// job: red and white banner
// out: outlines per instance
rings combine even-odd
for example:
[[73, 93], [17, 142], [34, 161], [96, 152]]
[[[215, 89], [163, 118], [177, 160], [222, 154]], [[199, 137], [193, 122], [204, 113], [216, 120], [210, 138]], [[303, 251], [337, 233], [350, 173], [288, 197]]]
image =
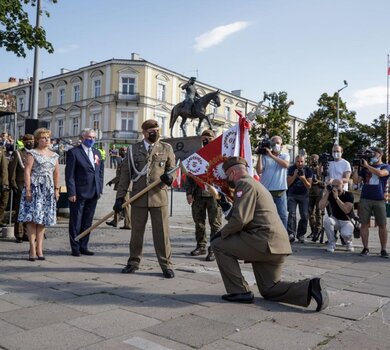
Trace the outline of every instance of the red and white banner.
[[240, 156], [246, 159], [249, 166], [248, 171], [251, 177], [253, 175], [252, 154], [249, 135], [250, 123], [244, 118], [240, 112], [236, 110], [236, 112], [239, 116], [239, 122], [214, 140], [187, 158], [182, 163], [188, 173], [190, 173], [198, 177], [203, 181], [214, 186], [226, 194], [229, 192], [226, 181], [226, 176], [222, 167], [223, 163], [228, 157], [235, 156]]

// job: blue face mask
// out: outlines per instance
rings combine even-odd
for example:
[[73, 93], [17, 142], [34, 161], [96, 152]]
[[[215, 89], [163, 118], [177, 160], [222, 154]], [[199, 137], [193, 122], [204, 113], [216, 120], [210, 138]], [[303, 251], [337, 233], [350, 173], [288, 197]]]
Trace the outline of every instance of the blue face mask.
[[378, 158], [376, 157], [372, 157], [374, 158], [370, 158], [370, 163], [373, 164], [377, 162], [378, 162]]
[[91, 148], [95, 143], [95, 140], [91, 139], [85, 139], [84, 138], [83, 143], [87, 148]]

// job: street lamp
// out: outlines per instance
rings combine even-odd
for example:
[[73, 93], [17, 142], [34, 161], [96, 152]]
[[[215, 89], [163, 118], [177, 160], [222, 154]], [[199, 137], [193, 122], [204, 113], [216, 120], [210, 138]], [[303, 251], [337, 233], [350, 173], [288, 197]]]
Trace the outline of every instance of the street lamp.
[[337, 118], [336, 133], [336, 137], [335, 144], [339, 145], [339, 93], [348, 86], [348, 84], [346, 80], [344, 80], [344, 86], [338, 90], [337, 91]]

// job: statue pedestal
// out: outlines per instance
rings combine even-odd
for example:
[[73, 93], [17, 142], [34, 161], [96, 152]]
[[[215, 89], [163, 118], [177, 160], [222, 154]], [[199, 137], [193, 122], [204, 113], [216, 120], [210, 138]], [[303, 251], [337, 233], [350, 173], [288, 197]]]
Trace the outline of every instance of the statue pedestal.
[[173, 138], [163, 139], [162, 141], [169, 143], [172, 147], [176, 157], [176, 162], [179, 158], [182, 161], [190, 156], [201, 148], [202, 146], [201, 136], [192, 136], [188, 137]]

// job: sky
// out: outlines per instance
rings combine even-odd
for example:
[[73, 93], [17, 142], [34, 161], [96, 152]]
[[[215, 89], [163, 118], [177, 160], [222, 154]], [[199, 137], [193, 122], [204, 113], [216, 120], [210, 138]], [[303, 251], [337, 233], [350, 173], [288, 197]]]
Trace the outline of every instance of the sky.
[[[340, 92], [340, 98], [347, 103], [347, 109], [355, 111], [358, 122], [369, 124], [381, 114], [387, 114], [387, 56], [390, 52], [390, 0], [198, 0], [193, 2], [176, 0], [58, 0], [57, 5], [43, 0], [43, 8], [51, 13], [50, 18], [42, 17], [42, 24], [46, 30], [48, 40], [54, 45], [55, 53], [49, 54], [42, 50], [40, 57], [40, 78], [59, 74], [61, 68], [75, 69], [88, 65], [90, 61], [101, 61], [113, 58], [130, 59], [133, 52], [138, 53], [143, 59], [186, 76], [196, 76], [199, 81], [229, 91], [241, 89], [243, 97], [256, 101], [262, 101], [263, 93], [285, 91], [294, 103], [289, 114], [306, 120], [318, 107], [317, 103], [322, 93], [333, 94], [344, 86], [345, 79], [349, 86]], [[19, 58], [0, 47], [0, 82], [8, 81], [8, 77], [25, 78], [33, 75], [33, 51], [29, 52], [26, 58]], [[31, 10], [32, 20], [35, 24], [35, 13]]]

